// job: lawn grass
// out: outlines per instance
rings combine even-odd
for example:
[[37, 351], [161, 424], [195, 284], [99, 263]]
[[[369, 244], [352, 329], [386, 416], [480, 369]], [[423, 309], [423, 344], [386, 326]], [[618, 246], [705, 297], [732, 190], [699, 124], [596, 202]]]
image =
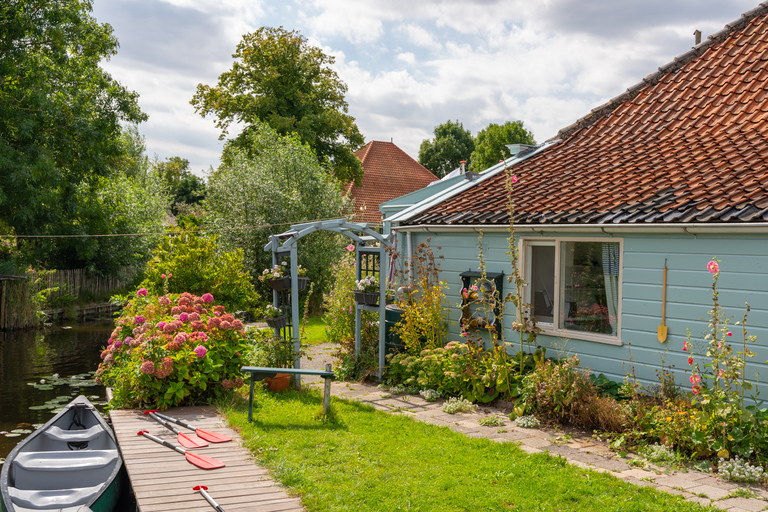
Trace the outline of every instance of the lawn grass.
[[247, 423], [247, 401], [240, 399], [222, 408], [231, 424], [239, 430], [247, 447], [292, 493], [299, 495], [309, 511], [465, 511], [651, 511], [665, 510], [698, 511], [707, 509], [679, 497], [626, 483], [610, 475], [586, 470], [569, 465], [562, 457], [545, 454], [527, 454], [511, 443], [498, 443], [484, 439], [470, 439], [447, 428], [422, 423], [403, 416], [383, 413], [358, 402], [332, 399], [333, 419], [322, 419], [321, 395], [315, 390], [272, 395], [258, 389], [253, 424]]
[[301, 319], [301, 326], [304, 331], [305, 341], [306, 345], [315, 345], [329, 342], [328, 341], [326, 331], [326, 324], [321, 316], [309, 317], [305, 323], [303, 319]]

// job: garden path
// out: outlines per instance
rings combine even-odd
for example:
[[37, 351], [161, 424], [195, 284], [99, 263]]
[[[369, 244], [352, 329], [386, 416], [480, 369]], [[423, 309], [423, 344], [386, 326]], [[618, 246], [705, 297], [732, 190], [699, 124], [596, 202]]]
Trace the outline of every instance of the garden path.
[[[696, 471], [675, 470], [644, 463], [634, 453], [622, 458], [610, 450], [608, 443], [593, 438], [591, 433], [570, 430], [545, 428], [529, 429], [518, 427], [507, 418], [509, 411], [500, 406], [482, 406], [474, 413], [449, 414], [442, 412], [442, 401], [428, 402], [417, 395], [394, 395], [370, 383], [333, 382], [332, 396], [364, 402], [381, 411], [409, 416], [415, 420], [446, 427], [470, 437], [490, 439], [499, 442], [516, 442], [525, 452], [534, 453], [545, 451], [560, 455], [576, 466], [602, 472], [607, 472], [623, 480], [637, 485], [653, 487], [660, 491], [683, 496], [688, 500], [731, 512], [756, 512], [768, 509], [768, 491], [760, 486], [750, 486], [723, 481], [713, 475]], [[325, 364], [334, 362], [332, 354], [336, 347], [332, 344], [319, 344], [308, 348], [307, 353], [311, 360], [304, 356], [301, 362], [301, 368], [325, 369]], [[498, 414], [504, 419], [504, 426], [485, 427], [479, 424], [479, 420]], [[304, 377], [301, 382], [306, 386], [322, 387], [322, 378]]]

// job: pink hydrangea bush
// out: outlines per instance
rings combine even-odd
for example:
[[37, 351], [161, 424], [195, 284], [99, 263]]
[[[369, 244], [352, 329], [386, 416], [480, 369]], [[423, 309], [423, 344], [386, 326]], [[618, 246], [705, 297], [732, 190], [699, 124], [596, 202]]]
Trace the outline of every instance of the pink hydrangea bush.
[[184, 404], [208, 403], [224, 395], [243, 381], [240, 368], [244, 363], [241, 358], [246, 346], [242, 322], [226, 312], [224, 306], [215, 303], [214, 297], [209, 292], [200, 297], [187, 293], [158, 296], [140, 293], [126, 305], [101, 355], [101, 360], [96, 375], [97, 382], [111, 387], [113, 392], [112, 408], [156, 408], [161, 410]]

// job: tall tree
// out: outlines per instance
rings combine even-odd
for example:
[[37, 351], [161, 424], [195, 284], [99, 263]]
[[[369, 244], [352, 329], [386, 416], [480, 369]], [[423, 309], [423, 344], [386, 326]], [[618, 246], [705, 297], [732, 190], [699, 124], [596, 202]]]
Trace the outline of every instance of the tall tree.
[[435, 127], [434, 132], [434, 139], [422, 141], [419, 152], [419, 162], [437, 176], [442, 177], [459, 167], [461, 161], [466, 161], [468, 166], [475, 147], [474, 140], [469, 130], [464, 129], [463, 125], [458, 120], [454, 122], [449, 120]]
[[147, 118], [137, 106], [137, 93], [126, 90], [99, 66], [100, 61], [115, 54], [118, 44], [109, 24], [100, 24], [91, 16], [92, 0], [69, 0], [65, 2], [44, 0], [6, 0], [0, 4], [0, 219], [19, 235], [56, 232], [61, 225], [70, 225], [79, 200], [78, 192], [95, 185], [110, 172], [110, 164], [122, 150], [120, 121], [139, 122]]
[[363, 144], [364, 140], [348, 111], [348, 105], [345, 100], [346, 86], [329, 66], [334, 62], [334, 58], [324, 54], [320, 48], [310, 46], [300, 33], [279, 28], [262, 27], [255, 32], [244, 35], [233, 56], [235, 60], [232, 69], [220, 75], [217, 87], [199, 84], [191, 103], [201, 116], [213, 115], [217, 117], [216, 126], [222, 130], [221, 139], [225, 137], [232, 122], [246, 124], [242, 134], [235, 139], [234, 144], [247, 152], [252, 150], [248, 143], [248, 132], [260, 121], [269, 125], [281, 135], [294, 133], [314, 150], [318, 160], [332, 169], [334, 175], [344, 184], [362, 178], [362, 165], [353, 153]]
[[506, 144], [536, 144], [532, 133], [524, 128], [523, 121], [509, 121], [501, 125], [492, 123], [478, 133], [475, 139], [475, 149], [471, 156], [472, 171], [480, 172], [496, 164], [501, 160], [509, 158], [511, 154]]

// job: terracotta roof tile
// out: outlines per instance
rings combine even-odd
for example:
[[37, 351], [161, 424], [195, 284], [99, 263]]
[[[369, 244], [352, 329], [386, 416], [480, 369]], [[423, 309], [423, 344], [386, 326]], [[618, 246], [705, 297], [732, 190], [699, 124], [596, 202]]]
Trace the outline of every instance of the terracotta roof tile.
[[[514, 166], [514, 174], [520, 179], [513, 190], [517, 223], [574, 223], [761, 222], [768, 220], [768, 14], [768, 4], [749, 12], [704, 43], [665, 66], [617, 98], [604, 104], [559, 133], [560, 142]], [[506, 204], [505, 174], [501, 173], [407, 221], [411, 224], [460, 224], [507, 223]]]
[[355, 201], [355, 220], [365, 222], [380, 223], [382, 218], [379, 209], [381, 203], [423, 188], [438, 178], [394, 144], [390, 142], [371, 141], [354, 153], [362, 161], [364, 173], [361, 183], [361, 187], [356, 187], [352, 184], [348, 185], [347, 190], [348, 195]]

